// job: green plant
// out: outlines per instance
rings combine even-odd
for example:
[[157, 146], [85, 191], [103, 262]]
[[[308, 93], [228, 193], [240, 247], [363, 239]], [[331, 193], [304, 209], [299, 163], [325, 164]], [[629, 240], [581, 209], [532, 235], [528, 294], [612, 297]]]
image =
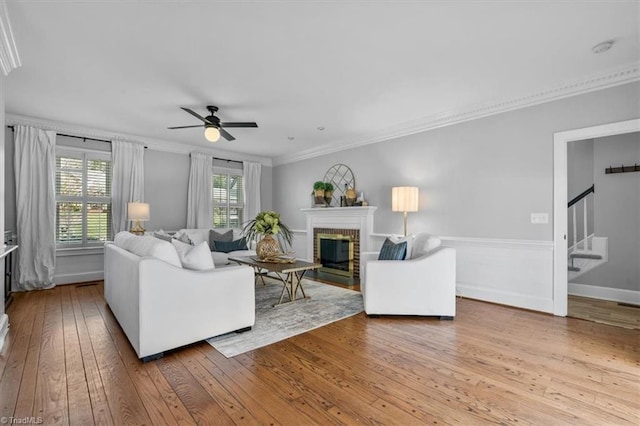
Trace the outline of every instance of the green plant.
[[293, 233], [285, 224], [281, 222], [280, 215], [273, 211], [262, 211], [254, 219], [249, 221], [243, 228], [243, 235], [248, 241], [257, 240], [258, 235], [276, 235], [280, 243], [285, 246], [291, 246], [293, 239]]
[[320, 181], [316, 181], [313, 185], [313, 189], [316, 190], [324, 190], [326, 189], [325, 184], [324, 182]]
[[330, 182], [325, 182], [324, 185], [324, 190], [327, 192], [332, 192], [334, 191], [334, 187], [332, 183]]

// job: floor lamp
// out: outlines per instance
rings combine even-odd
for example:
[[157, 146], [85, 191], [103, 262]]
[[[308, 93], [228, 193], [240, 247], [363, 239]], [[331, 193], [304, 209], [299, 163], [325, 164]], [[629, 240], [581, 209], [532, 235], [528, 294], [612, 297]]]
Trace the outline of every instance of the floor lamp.
[[404, 235], [407, 236], [407, 212], [417, 212], [419, 205], [419, 187], [409, 187], [406, 186], [402, 187], [392, 187], [392, 212], [403, 212], [404, 220]]

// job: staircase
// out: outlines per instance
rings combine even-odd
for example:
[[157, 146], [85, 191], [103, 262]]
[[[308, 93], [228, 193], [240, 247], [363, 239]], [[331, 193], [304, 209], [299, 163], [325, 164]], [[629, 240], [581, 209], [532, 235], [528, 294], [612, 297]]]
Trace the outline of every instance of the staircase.
[[590, 199], [593, 204], [593, 195], [595, 192], [595, 186], [593, 185], [568, 203], [569, 215], [569, 221], [572, 231], [571, 239], [573, 243], [568, 250], [568, 279], [570, 281], [603, 264], [608, 262], [608, 239], [605, 237], [596, 237], [594, 233], [589, 233], [589, 226], [588, 203]]

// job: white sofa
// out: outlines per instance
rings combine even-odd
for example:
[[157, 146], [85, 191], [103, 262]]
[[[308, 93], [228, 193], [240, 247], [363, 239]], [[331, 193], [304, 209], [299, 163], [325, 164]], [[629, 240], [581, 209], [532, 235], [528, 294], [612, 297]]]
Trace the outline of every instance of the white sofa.
[[[256, 254], [255, 250], [240, 250], [227, 253], [212, 251], [212, 257], [216, 267], [221, 267], [233, 263], [228, 260], [229, 257], [250, 256], [255, 256]], [[196, 245], [204, 241], [209, 242], [209, 228], [189, 228], [187, 229], [181, 229], [175, 233], [176, 235], [183, 234], [187, 235], [194, 245]], [[239, 240], [242, 236], [242, 230], [237, 228], [216, 228], [215, 231], [222, 234], [230, 230], [233, 230], [233, 240]], [[251, 242], [247, 242], [247, 244], [251, 244]]]
[[[122, 242], [119, 233], [114, 240], [105, 244], [104, 279], [104, 296], [110, 308], [132, 345], [138, 357], [144, 360], [156, 358], [165, 351], [229, 332], [249, 329], [255, 322], [255, 294], [253, 269], [246, 266], [232, 266], [207, 270], [191, 270], [182, 268], [178, 255], [172, 243], [150, 236], [130, 236], [141, 240]], [[131, 238], [123, 234], [125, 240]]]
[[441, 246], [439, 238], [424, 233], [415, 235], [410, 243], [408, 260], [378, 260], [378, 253], [363, 253], [364, 273], [361, 285], [366, 315], [405, 315], [438, 316], [442, 319], [454, 319], [456, 310], [456, 256], [455, 249]]

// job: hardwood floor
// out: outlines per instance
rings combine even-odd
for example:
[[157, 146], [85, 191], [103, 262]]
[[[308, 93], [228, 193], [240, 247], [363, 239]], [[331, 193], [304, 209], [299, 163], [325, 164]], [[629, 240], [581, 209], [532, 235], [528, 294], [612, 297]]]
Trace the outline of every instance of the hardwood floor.
[[487, 423], [548, 425], [557, 424], [601, 425], [640, 424], [640, 334], [636, 331], [568, 318], [562, 318], [459, 298], [457, 316], [453, 322], [413, 317], [369, 318], [361, 314], [228, 360], [206, 343], [198, 343], [165, 355], [161, 360], [141, 364], [104, 301], [101, 282], [96, 285], [67, 285], [44, 291], [17, 294], [7, 313], [12, 327], [0, 355], [0, 417], [41, 418], [44, 424], [135, 424], [387, 424], [480, 424]]
[[615, 302], [606, 300], [569, 295], [568, 300], [568, 317], [577, 318], [625, 328], [640, 330], [640, 306]]

